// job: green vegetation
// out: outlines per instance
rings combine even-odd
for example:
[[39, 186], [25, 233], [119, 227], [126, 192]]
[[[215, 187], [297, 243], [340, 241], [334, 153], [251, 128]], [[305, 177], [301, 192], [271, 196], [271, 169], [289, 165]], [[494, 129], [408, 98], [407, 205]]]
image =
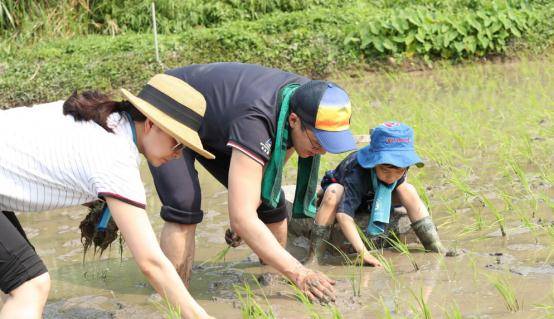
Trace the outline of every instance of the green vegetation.
[[502, 297], [504, 301], [507, 310], [511, 312], [516, 312], [521, 310], [522, 306], [521, 302], [518, 300], [513, 287], [510, 282], [506, 279], [501, 277], [490, 277], [489, 280], [493, 285], [498, 292]]
[[203, 266], [210, 263], [216, 263], [225, 262], [225, 258], [228, 253], [232, 247], [230, 246], [226, 246], [221, 250], [213, 257], [201, 263], [200, 266]]
[[[332, 247], [335, 251], [339, 253], [343, 261], [343, 265], [346, 265], [347, 269], [347, 277], [351, 284], [353, 295], [357, 297], [361, 296], [361, 278], [363, 271], [364, 264], [363, 255], [359, 254], [356, 254], [356, 258], [353, 260], [344, 252], [342, 250], [331, 243], [326, 241], [327, 244]], [[361, 231], [358, 227], [359, 233]]]
[[181, 313], [181, 311], [179, 307], [173, 305], [165, 295], [164, 298], [160, 301], [155, 303], [155, 307], [157, 308], [159, 312], [164, 314], [164, 318], [167, 319], [178, 319], [182, 318]]
[[[152, 1], [136, 0], [66, 0], [56, 1], [4, 0], [0, 4], [0, 35], [7, 35], [14, 31], [16, 37], [59, 36], [69, 35], [104, 34], [119, 34], [129, 32], [151, 32], [151, 20], [150, 6]], [[304, 10], [315, 7], [337, 7], [344, 1], [328, 0], [255, 0], [243, 1], [229, 0], [225, 1], [211, 0], [192, 0], [184, 1], [156, 0], [155, 4], [161, 33], [172, 33], [181, 32], [194, 27], [209, 27], [218, 26], [226, 22], [238, 20], [252, 21], [274, 12], [291, 12]]]
[[[498, 55], [513, 56], [521, 49], [542, 52], [553, 40], [554, 3], [537, 1], [511, 1], [459, 0], [450, 2], [425, 0], [405, 1], [350, 0], [342, 1], [255, 0], [251, 1], [164, 1], [156, 1], [161, 59], [167, 67], [218, 61], [238, 61], [264, 64], [318, 77], [325, 76], [338, 70], [351, 70], [365, 66], [373, 67], [422, 68], [436, 60], [457, 61]], [[155, 61], [149, 1], [80, 0], [44, 1], [3, 0], [0, 4], [0, 99], [0, 106], [11, 106], [66, 98], [74, 89], [91, 88], [111, 91], [123, 86], [133, 90], [140, 88], [154, 73], [162, 71]]]
[[425, 297], [424, 298], [423, 291], [421, 290], [419, 295], [415, 294], [412, 290], [408, 288], [408, 289], [415, 300], [416, 302], [416, 306], [412, 308], [416, 314], [416, 318], [428, 319], [432, 319], [432, 315]]
[[426, 7], [416, 7], [391, 11], [385, 11], [377, 17], [373, 17], [362, 23], [360, 28], [353, 32], [345, 42], [355, 42], [366, 55], [373, 56], [380, 53], [394, 56], [402, 52], [407, 58], [416, 55], [422, 56], [427, 60], [433, 57], [456, 58], [475, 56], [482, 56], [492, 53], [502, 53], [506, 51], [510, 39], [518, 38], [530, 28], [535, 25], [539, 16], [538, 12], [493, 1], [488, 4], [482, 2], [475, 8], [468, 9], [456, 8], [437, 9]]
[[445, 317], [448, 319], [462, 319], [463, 317], [458, 305], [459, 304], [454, 303], [453, 305], [449, 307], [449, 308], [445, 313]]
[[[264, 310], [264, 309], [258, 302], [253, 291], [248, 282], [245, 282], [241, 285], [235, 285], [234, 287], [236, 295], [241, 305], [241, 309], [242, 317], [246, 319], [251, 318], [270, 319], [274, 319], [276, 318], [266, 297], [265, 294], [263, 295], [266, 305], [267, 303], [268, 310]], [[258, 287], [261, 289], [260, 285], [256, 278], [253, 275], [253, 279]]]
[[[446, 245], [456, 243], [472, 252], [453, 259], [444, 258], [445, 270], [436, 273], [438, 283], [429, 300], [416, 293], [418, 281], [431, 272], [429, 255], [411, 254], [404, 242], [395, 239], [400, 254], [383, 255], [364, 235], [363, 240], [383, 266], [384, 273], [347, 258], [347, 267], [336, 272], [345, 274], [353, 296], [377, 293], [366, 306], [382, 312], [384, 318], [400, 317], [411, 307], [416, 316], [425, 318], [441, 309], [447, 318], [460, 318], [464, 315], [479, 316], [490, 304], [486, 293], [472, 314], [463, 314], [457, 304], [475, 292], [496, 289], [506, 304], [506, 311], [520, 311], [523, 317], [530, 315], [516, 295], [510, 277], [479, 280], [499, 248], [507, 245], [537, 243], [546, 247], [521, 262], [552, 263], [554, 235], [552, 188], [554, 167], [552, 160], [554, 121], [554, 62], [548, 50], [554, 35], [554, 5], [551, 1], [419, 0], [398, 0], [296, 1], [292, 0], [212, 1], [157, 1], [161, 59], [167, 67], [224, 60], [260, 63], [314, 76], [332, 78], [350, 93], [353, 107], [352, 127], [355, 134], [367, 134], [369, 128], [389, 120], [398, 120], [415, 127], [416, 147], [426, 164], [424, 169], [410, 168], [409, 179], [431, 211]], [[0, 5], [0, 108], [65, 98], [75, 89], [90, 88], [111, 91], [124, 87], [136, 92], [153, 74], [162, 70], [155, 60], [148, 1], [4, 1]], [[275, 318], [269, 302], [246, 284], [234, 287], [244, 317]], [[318, 312], [327, 311], [333, 319], [342, 316], [336, 307], [319, 308], [296, 289], [295, 294], [312, 318], [325, 317]], [[547, 291], [536, 308], [552, 319], [554, 293]], [[516, 64], [471, 64], [467, 62], [514, 56], [521, 58]], [[327, 154], [320, 169], [333, 169], [344, 156]], [[394, 267], [404, 253], [417, 273]], [[369, 271], [378, 287], [363, 287], [360, 278]], [[108, 271], [86, 274], [86, 279], [107, 279]], [[225, 262], [226, 247], [207, 262]], [[431, 72], [400, 72], [429, 66], [435, 69]], [[530, 279], [529, 286], [537, 290], [544, 287]], [[547, 53], [528, 59], [522, 53]], [[450, 285], [459, 284], [461, 288], [453, 295]], [[524, 226], [530, 233], [512, 233]], [[468, 266], [464, 272], [451, 264]], [[442, 295], [450, 299], [445, 310]], [[466, 291], [466, 281], [476, 289]], [[518, 258], [526, 252], [511, 252]], [[451, 68], [450, 63], [465, 63]], [[383, 72], [368, 73], [377, 68]], [[392, 290], [394, 296], [383, 294]], [[292, 182], [296, 176], [286, 176]]]
[[382, 266], [384, 270], [388, 273], [391, 279], [396, 283], [398, 278], [397, 277], [396, 270], [391, 260], [387, 259], [383, 254], [383, 249], [378, 249], [373, 241], [358, 227], [357, 229], [360, 236], [366, 247], [368, 247], [371, 252], [373, 252], [373, 256], [377, 259]]
[[549, 295], [545, 297], [544, 303], [536, 304], [535, 307], [542, 310], [544, 313], [545, 318], [551, 319], [554, 318], [554, 282], [553, 282], [551, 291], [550, 291]]
[[409, 259], [414, 271], [418, 271], [420, 269], [419, 266], [414, 258], [411, 253], [407, 244], [407, 243], [401, 241], [399, 237], [394, 232], [390, 232], [387, 238], [386, 239], [389, 243], [396, 251], [405, 256]]

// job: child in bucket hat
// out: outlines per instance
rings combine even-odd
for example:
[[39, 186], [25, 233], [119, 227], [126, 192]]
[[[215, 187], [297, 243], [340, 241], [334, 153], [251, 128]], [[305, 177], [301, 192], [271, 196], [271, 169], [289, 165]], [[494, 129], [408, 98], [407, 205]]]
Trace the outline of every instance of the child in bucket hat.
[[412, 127], [398, 122], [386, 122], [371, 130], [371, 140], [370, 144], [350, 154], [333, 170], [327, 172], [321, 182], [323, 197], [310, 233], [310, 245], [307, 261], [313, 261], [315, 257], [318, 262], [322, 261], [333, 224], [336, 219], [344, 235], [356, 251], [363, 256], [364, 263], [373, 266], [380, 266], [378, 260], [371, 256], [358, 233], [354, 219], [356, 212], [369, 211], [370, 215], [367, 227], [363, 230], [368, 237], [386, 236], [391, 211], [394, 203], [405, 207], [413, 230], [427, 251], [446, 253], [427, 209], [413, 186], [406, 181], [407, 170], [412, 166], [423, 167], [423, 163], [414, 148], [414, 133]]

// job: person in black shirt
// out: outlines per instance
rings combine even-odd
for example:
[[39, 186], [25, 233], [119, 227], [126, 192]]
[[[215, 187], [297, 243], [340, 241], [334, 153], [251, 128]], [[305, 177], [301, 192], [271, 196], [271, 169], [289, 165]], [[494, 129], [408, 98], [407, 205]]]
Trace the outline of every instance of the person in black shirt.
[[280, 195], [280, 203], [274, 208], [260, 202], [262, 176], [272, 155], [278, 129], [278, 118], [283, 104], [280, 98], [293, 85], [294, 89], [288, 99], [290, 109], [286, 119], [289, 138], [286, 147], [287, 160], [295, 151], [302, 158], [307, 158], [327, 152], [339, 153], [355, 149], [355, 142], [349, 129], [351, 110], [348, 95], [334, 83], [314, 80], [280, 70], [250, 64], [232, 63], [215, 63], [202, 65], [192, 65], [167, 71], [167, 74], [183, 80], [202, 94], [206, 101], [206, 109], [202, 122], [198, 124], [198, 137], [204, 149], [216, 158], [211, 160], [200, 156], [193, 149], [185, 148], [182, 157], [159, 167], [151, 167], [156, 188], [163, 205], [160, 215], [165, 222], [161, 236], [162, 249], [175, 265], [183, 280], [188, 284], [194, 253], [194, 237], [196, 225], [202, 221], [201, 190], [194, 164], [196, 160], [228, 189], [228, 204], [231, 227], [265, 263], [275, 268], [294, 282], [312, 299], [330, 300], [334, 298], [333, 281], [321, 273], [306, 268], [283, 248], [286, 243], [287, 231], [287, 214], [284, 197]]
[[367, 229], [361, 229], [369, 236], [385, 235], [385, 229], [388, 222], [393, 202], [398, 202], [405, 207], [415, 232], [427, 251], [445, 253], [446, 251], [439, 239], [436, 229], [425, 206], [414, 187], [406, 181], [408, 168], [413, 165], [422, 167], [423, 163], [415, 152], [413, 132], [412, 128], [404, 124], [396, 122], [386, 122], [372, 130], [370, 145], [350, 154], [333, 170], [327, 172], [321, 182], [323, 197], [310, 232], [310, 245], [307, 262], [312, 262], [316, 259], [321, 262], [331, 230], [331, 226], [336, 219], [344, 235], [358, 253], [362, 255], [365, 264], [380, 267], [379, 261], [369, 253], [358, 231], [354, 218], [357, 211], [364, 209], [369, 210], [371, 215]]

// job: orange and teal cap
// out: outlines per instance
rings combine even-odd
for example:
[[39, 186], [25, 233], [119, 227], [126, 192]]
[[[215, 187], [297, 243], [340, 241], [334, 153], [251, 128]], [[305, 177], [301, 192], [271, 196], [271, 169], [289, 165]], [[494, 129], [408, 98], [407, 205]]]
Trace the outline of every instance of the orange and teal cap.
[[341, 153], [356, 149], [356, 145], [355, 140], [350, 130], [351, 110], [351, 104], [348, 95], [343, 89], [333, 82], [318, 80], [311, 80], [298, 88], [291, 97], [290, 104], [293, 112], [299, 116], [303, 123], [307, 124], [313, 131], [322, 147], [328, 152], [333, 153]]

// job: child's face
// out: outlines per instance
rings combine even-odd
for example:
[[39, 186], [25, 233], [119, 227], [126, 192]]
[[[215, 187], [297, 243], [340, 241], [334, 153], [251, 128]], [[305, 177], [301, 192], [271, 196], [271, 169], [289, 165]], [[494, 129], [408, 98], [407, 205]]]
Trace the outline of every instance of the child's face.
[[392, 165], [386, 164], [380, 164], [375, 167], [378, 179], [384, 183], [389, 184], [391, 184], [401, 178], [406, 171], [406, 168], [400, 168]]

